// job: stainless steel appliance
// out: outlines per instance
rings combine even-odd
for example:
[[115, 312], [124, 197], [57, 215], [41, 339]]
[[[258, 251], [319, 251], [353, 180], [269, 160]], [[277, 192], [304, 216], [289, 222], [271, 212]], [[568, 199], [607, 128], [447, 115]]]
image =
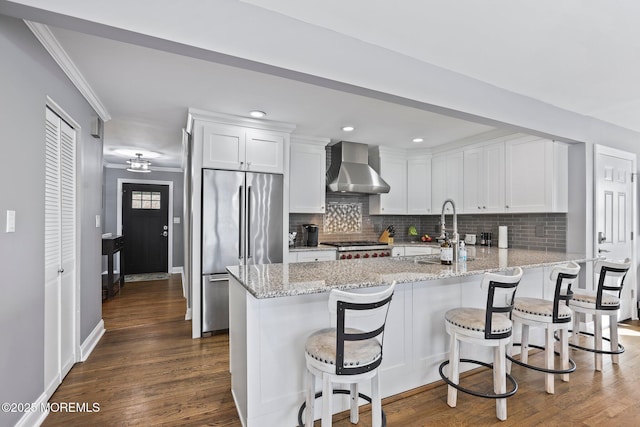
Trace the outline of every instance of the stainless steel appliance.
[[383, 257], [387, 257], [391, 256], [391, 250], [387, 244], [374, 241], [353, 241], [349, 242], [326, 242], [322, 244], [333, 246], [337, 248], [337, 260], [352, 259], [362, 259]]
[[390, 190], [390, 186], [368, 163], [368, 146], [365, 144], [342, 141], [331, 147], [331, 164], [326, 174], [328, 191], [333, 192], [365, 193], [372, 194], [388, 193]]
[[228, 275], [225, 266], [281, 263], [283, 256], [283, 180], [281, 175], [204, 169], [202, 175], [202, 333], [209, 332], [228, 328]]

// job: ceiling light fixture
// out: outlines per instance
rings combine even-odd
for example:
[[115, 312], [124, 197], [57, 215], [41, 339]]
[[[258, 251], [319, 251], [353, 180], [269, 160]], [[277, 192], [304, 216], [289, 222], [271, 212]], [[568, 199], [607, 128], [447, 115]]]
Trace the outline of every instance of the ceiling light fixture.
[[151, 172], [149, 166], [152, 164], [148, 160], [142, 159], [142, 154], [136, 153], [137, 158], [126, 160], [129, 165], [126, 171], [135, 172], [139, 172], [146, 173]]
[[262, 111], [257, 110], [253, 110], [249, 112], [250, 116], [256, 118], [261, 118], [267, 115], [266, 114], [266, 113]]
[[412, 141], [412, 142], [417, 143], [423, 142], [425, 140], [422, 138], [414, 138]]
[[342, 131], [349, 132], [354, 131], [355, 129], [355, 127], [351, 126], [344, 126], [343, 128], [342, 126]]

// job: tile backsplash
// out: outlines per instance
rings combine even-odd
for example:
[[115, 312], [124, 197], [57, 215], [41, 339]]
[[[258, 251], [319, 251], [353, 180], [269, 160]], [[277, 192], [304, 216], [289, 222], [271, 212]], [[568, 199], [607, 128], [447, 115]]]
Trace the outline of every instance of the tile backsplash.
[[[330, 242], [356, 240], [372, 240], [377, 241], [380, 235], [387, 226], [393, 225], [396, 231], [395, 242], [409, 242], [408, 227], [415, 226], [420, 234], [439, 235], [440, 215], [369, 215], [369, 195], [328, 193], [326, 201], [328, 209], [326, 214], [289, 214], [289, 232], [298, 232], [297, 246], [303, 246], [303, 234], [302, 224], [317, 224], [319, 228], [319, 242]], [[458, 228], [462, 238], [466, 234], [477, 234], [478, 240], [481, 232], [493, 232], [493, 244], [497, 246], [498, 226], [508, 226], [508, 247], [527, 249], [543, 249], [559, 251], [566, 251], [567, 213], [530, 213], [528, 214], [458, 214]], [[445, 220], [449, 231], [452, 224], [452, 215], [447, 215]]]

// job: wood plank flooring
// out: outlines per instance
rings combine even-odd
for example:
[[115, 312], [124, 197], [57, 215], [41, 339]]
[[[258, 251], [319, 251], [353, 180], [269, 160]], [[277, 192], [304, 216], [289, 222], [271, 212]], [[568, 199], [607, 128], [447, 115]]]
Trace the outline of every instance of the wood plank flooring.
[[[90, 413], [51, 413], [42, 426], [240, 426], [230, 390], [230, 375], [228, 371], [228, 335], [221, 334], [198, 340], [191, 340], [191, 323], [184, 320], [184, 301], [179, 276], [175, 275], [169, 280], [131, 283], [126, 285], [121, 295], [103, 305], [103, 315], [107, 332], [86, 362], [76, 364], [52, 398], [51, 402], [99, 403], [101, 411]], [[574, 350], [571, 355], [579, 366], [568, 384], [556, 380], [554, 396], [544, 393], [544, 375], [515, 365], [512, 373], [518, 380], [519, 392], [508, 400], [508, 420], [502, 423], [495, 418], [495, 402], [459, 393], [457, 408], [449, 408], [446, 403], [446, 385], [440, 384], [427, 386], [385, 399], [383, 405], [389, 426], [465, 426], [469, 425], [532, 426], [636, 426], [640, 417], [640, 321], [624, 323], [620, 328], [621, 340], [627, 351], [620, 356], [620, 365], [612, 365], [609, 357], [604, 357], [604, 372], [593, 372], [593, 354]], [[463, 378], [467, 386], [490, 389], [492, 379], [486, 370]], [[334, 427], [351, 426], [347, 414], [334, 415]], [[360, 426], [370, 427], [370, 414], [365, 407], [361, 409]], [[534, 355], [529, 360], [542, 362], [542, 355]]]

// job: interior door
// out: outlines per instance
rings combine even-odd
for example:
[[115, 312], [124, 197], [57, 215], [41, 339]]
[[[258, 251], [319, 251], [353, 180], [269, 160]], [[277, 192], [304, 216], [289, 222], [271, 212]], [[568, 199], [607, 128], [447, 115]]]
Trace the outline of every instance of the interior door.
[[45, 263], [44, 267], [45, 287], [45, 297], [44, 310], [45, 318], [44, 367], [45, 385], [49, 394], [60, 384], [75, 362], [75, 275], [76, 253], [76, 177], [75, 158], [76, 133], [74, 129], [51, 110], [47, 108], [45, 124]]
[[164, 272], [169, 272], [168, 259], [168, 244], [169, 228], [168, 217], [169, 195], [169, 186], [153, 184], [125, 183], [123, 187], [122, 202], [122, 216], [123, 220], [122, 229], [125, 241], [125, 247], [123, 259], [125, 275], [134, 274]]
[[[613, 260], [621, 260], [627, 258], [634, 259], [633, 251], [634, 185], [632, 179], [635, 169], [636, 156], [632, 153], [628, 153], [602, 146], [595, 146], [595, 188], [596, 192], [595, 203], [595, 220], [596, 232], [595, 253]], [[632, 267], [626, 277], [622, 295], [621, 307], [619, 319], [623, 320], [633, 317], [636, 297], [635, 267]]]

